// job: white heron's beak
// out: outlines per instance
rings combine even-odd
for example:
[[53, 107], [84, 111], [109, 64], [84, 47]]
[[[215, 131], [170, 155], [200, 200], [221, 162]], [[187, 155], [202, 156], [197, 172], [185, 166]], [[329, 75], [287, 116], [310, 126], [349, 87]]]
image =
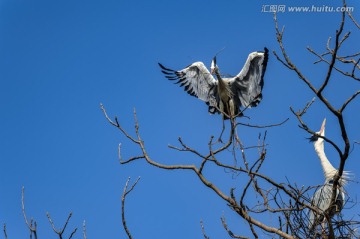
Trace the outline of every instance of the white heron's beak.
[[319, 134], [322, 134], [325, 128], [326, 121], [326, 117], [323, 121], [322, 125], [320, 129]]
[[210, 69], [210, 73], [213, 74], [215, 73], [216, 61], [216, 56], [215, 56], [212, 61], [211, 64]]

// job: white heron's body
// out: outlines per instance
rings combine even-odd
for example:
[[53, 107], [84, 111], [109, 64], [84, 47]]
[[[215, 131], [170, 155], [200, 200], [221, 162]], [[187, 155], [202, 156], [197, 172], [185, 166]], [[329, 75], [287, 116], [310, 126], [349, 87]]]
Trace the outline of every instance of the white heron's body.
[[328, 210], [331, 205], [331, 201], [333, 190], [334, 177], [338, 172], [338, 170], [334, 168], [326, 156], [324, 149], [324, 139], [321, 137], [325, 137], [325, 127], [326, 119], [324, 119], [320, 130], [317, 134], [313, 136], [312, 140], [314, 141], [314, 148], [317, 154], [321, 164], [323, 171], [325, 179], [325, 183], [315, 191], [311, 204], [321, 210], [321, 214], [319, 214], [311, 210], [310, 209], [309, 216], [309, 228], [314, 229], [317, 225], [325, 220], [324, 213], [327, 212], [330, 218], [341, 211], [345, 203], [345, 194], [344, 187], [347, 183], [349, 172], [344, 171], [339, 181], [336, 189], [335, 200], [335, 205], [329, 210]]
[[[179, 71], [172, 70], [165, 67], [159, 63], [163, 73], [164, 73], [169, 80], [176, 80], [189, 94], [198, 98], [206, 102], [209, 107], [208, 111], [212, 114], [217, 113], [222, 113], [225, 119], [238, 116], [240, 111], [240, 107], [246, 108], [258, 105], [262, 98], [262, 90], [264, 82], [263, 78], [265, 73], [268, 57], [268, 51], [265, 47], [265, 52], [256, 52], [250, 53], [240, 73], [234, 77], [228, 78], [222, 78], [216, 63], [216, 57], [214, 57], [211, 66], [211, 73], [202, 62], [196, 62]], [[217, 80], [213, 77], [212, 73], [216, 75]]]

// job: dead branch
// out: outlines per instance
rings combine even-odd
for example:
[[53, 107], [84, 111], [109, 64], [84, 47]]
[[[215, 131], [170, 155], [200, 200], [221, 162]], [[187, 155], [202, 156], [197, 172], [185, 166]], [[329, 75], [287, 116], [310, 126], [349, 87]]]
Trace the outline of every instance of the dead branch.
[[322, 85], [319, 89], [317, 93], [319, 95], [324, 90], [328, 83], [330, 79], [335, 62], [336, 61], [337, 53], [339, 49], [341, 42], [339, 45], [339, 40], [341, 33], [342, 33], [345, 21], [345, 12], [342, 13], [342, 18], [339, 29], [336, 32], [335, 42], [335, 46], [333, 50], [331, 60], [329, 65], [327, 74], [324, 81]]
[[300, 116], [300, 117], [304, 115], [310, 107], [315, 101], [316, 98], [314, 96], [313, 99], [307, 103], [305, 107], [300, 111], [300, 110], [296, 112], [296, 115]]
[[211, 238], [207, 236], [205, 230], [203, 223], [202, 219], [201, 221], [200, 219], [200, 224], [203, 236], [204, 236], [204, 239], [209, 239]]
[[138, 178], [132, 186], [128, 190], [128, 185], [130, 180], [130, 176], [126, 182], [121, 199], [122, 205], [122, 214], [121, 212], [122, 217], [122, 221], [123, 227], [129, 239], [132, 239], [132, 236], [127, 226], [125, 215], [125, 200], [127, 195], [133, 190], [140, 179], [140, 177], [138, 177]]
[[347, 13], [349, 17], [355, 25], [356, 27], [360, 29], [360, 24], [358, 23], [357, 22], [352, 15], [351, 12], [347, 11], [346, 13]]
[[[328, 101], [322, 94], [323, 89], [325, 88], [329, 80], [328, 75], [326, 77], [322, 85], [319, 90], [317, 90], [307, 77], [305, 77], [302, 73], [290, 59], [288, 55], [287, 54], [282, 41], [284, 32], [284, 27], [282, 31], [279, 30], [278, 23], [276, 16], [276, 14], [274, 14], [275, 29], [277, 34], [277, 40], [283, 56], [284, 60], [283, 60], [279, 57], [275, 51], [273, 51], [273, 52], [277, 59], [282, 63], [289, 66], [288, 68], [296, 73], [299, 78], [313, 91], [332, 113], [337, 114], [336, 110]], [[332, 70], [333, 69], [328, 69], [328, 74], [332, 72]], [[333, 63], [329, 68], [333, 68]], [[339, 35], [337, 30], [337, 35], [339, 38]]]
[[[163, 169], [168, 170], [190, 170], [194, 172], [198, 177], [202, 183], [213, 191], [217, 195], [221, 198], [228, 203], [229, 207], [230, 207], [242, 217], [253, 225], [271, 233], [277, 234], [285, 238], [292, 239], [293, 237], [273, 227], [265, 225], [265, 224], [251, 217], [243, 207], [239, 206], [233, 198], [228, 196], [217, 187], [216, 185], [209, 181], [195, 165], [168, 165], [162, 164], [152, 160], [148, 154], [145, 147], [145, 143], [140, 136], [138, 120], [134, 112], [135, 124], [135, 131], [136, 137], [131, 137], [119, 124], [111, 124], [118, 128], [122, 132], [124, 132], [125, 138], [129, 136], [134, 140], [129, 139], [138, 145], [146, 162], [153, 166]], [[210, 152], [208, 155], [202, 156], [206, 159], [215, 163], [214, 158], [216, 154], [226, 149], [229, 146], [225, 146]], [[254, 173], [240, 168], [230, 167], [226, 167], [230, 169], [233, 168], [237, 170], [242, 171], [253, 174]], [[185, 150], [190, 150], [184, 143]], [[102, 109], [105, 115], [105, 109], [102, 105]], [[113, 121], [109, 121], [109, 117], [106, 117], [110, 123]], [[199, 155], [199, 152], [194, 154]], [[222, 165], [218, 163], [218, 161], [217, 164]]]
[[86, 227], [86, 223], [84, 219], [83, 226], [83, 239], [87, 239]]
[[341, 114], [345, 109], [350, 102], [351, 104], [351, 101], [355, 99], [360, 93], [360, 91], [358, 91], [352, 95], [349, 99], [345, 101], [341, 108], [340, 107], [339, 111]]
[[[70, 212], [66, 221], [64, 225], [61, 229], [56, 229], [56, 228], [52, 219], [49, 212], [46, 213], [46, 214], [50, 224], [51, 224], [53, 230], [59, 237], [59, 239], [63, 239], [63, 235], [69, 222], [71, 217], [72, 217], [72, 212]], [[71, 239], [76, 232], [77, 230], [77, 228], [75, 228], [72, 232], [69, 237], [69, 239]]]
[[[240, 236], [233, 233], [228, 227], [226, 221], [224, 214], [220, 219], [221, 219], [222, 224], [224, 228], [228, 233], [231, 238], [249, 239], [248, 237]], [[259, 237], [254, 237], [257, 238]]]
[[[354, 65], [351, 73], [343, 71], [334, 65], [333, 68], [334, 69], [345, 76], [352, 78], [358, 81], [360, 81], [360, 78], [355, 75], [355, 69], [360, 66], [358, 65], [359, 61], [355, 61], [354, 59], [350, 60], [347, 60], [341, 57], [337, 56], [336, 55], [336, 59], [344, 63], [353, 63]], [[308, 47], [307, 48], [309, 52], [310, 52], [319, 58], [319, 60], [314, 63], [324, 62], [328, 64], [330, 66], [331, 63], [323, 57], [323, 55], [328, 54], [329, 54], [334, 51], [324, 53], [321, 55], [315, 52], [312, 48]]]
[[21, 199], [22, 205], [22, 211], [25, 222], [30, 232], [30, 236], [32, 239], [32, 235], [34, 235], [34, 239], [37, 239], [37, 225], [36, 221], [34, 221], [31, 217], [30, 222], [29, 222], [27, 218], [25, 209], [24, 194], [24, 185], [22, 188], [22, 201]]
[[4, 237], [6, 239], [8, 239], [6, 227], [6, 226], [5, 222], [3, 225], [3, 229]]
[[281, 122], [276, 124], [264, 125], [255, 125], [243, 123], [240, 122], [236, 123], [235, 127], [236, 126], [237, 127], [239, 125], [255, 128], [269, 128], [283, 125], [284, 124], [290, 119], [288, 118], [285, 119], [285, 120]]

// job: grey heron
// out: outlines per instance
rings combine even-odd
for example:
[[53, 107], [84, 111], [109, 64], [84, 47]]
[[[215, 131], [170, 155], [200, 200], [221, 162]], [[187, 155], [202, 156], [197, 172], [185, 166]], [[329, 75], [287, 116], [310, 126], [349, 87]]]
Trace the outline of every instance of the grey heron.
[[[317, 189], [312, 199], [311, 204], [321, 210], [322, 214], [318, 214], [310, 209], [309, 216], [309, 227], [312, 231], [319, 223], [324, 222], [325, 218], [323, 213], [328, 210], [330, 206], [333, 189], [334, 177], [337, 174], [338, 170], [334, 168], [326, 156], [324, 149], [324, 141], [325, 133], [325, 129], [326, 119], [324, 119], [322, 125], [320, 129], [316, 134], [312, 136], [310, 140], [314, 142], [314, 147], [320, 161], [323, 171], [325, 178], [325, 183], [321, 187]], [[345, 193], [344, 187], [348, 181], [349, 173], [350, 172], [344, 171], [343, 174], [338, 182], [338, 186], [336, 192], [335, 203], [335, 207], [329, 210], [329, 216], [330, 218], [341, 211], [345, 203]]]
[[[208, 106], [208, 110], [210, 114], [221, 113], [224, 119], [234, 118], [241, 115], [240, 107], [247, 108], [253, 107], [258, 105], [262, 98], [262, 90], [264, 83], [264, 75], [266, 68], [268, 57], [268, 50], [266, 47], [263, 52], [254, 52], [250, 53], [241, 71], [235, 77], [227, 78], [222, 78], [218, 67], [216, 63], [216, 55], [213, 59], [211, 65], [211, 73], [205, 66], [203, 62], [195, 62], [181, 70], [176, 71], [165, 67], [159, 63], [159, 65], [166, 76], [169, 80], [176, 80], [185, 91], [191, 95], [205, 101]], [[213, 76], [214, 73], [217, 77], [217, 81]]]

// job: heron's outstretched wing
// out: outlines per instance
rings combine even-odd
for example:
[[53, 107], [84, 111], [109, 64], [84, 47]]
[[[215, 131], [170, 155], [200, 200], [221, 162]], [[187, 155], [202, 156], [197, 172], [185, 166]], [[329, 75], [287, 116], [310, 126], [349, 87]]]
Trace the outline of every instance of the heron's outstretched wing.
[[181, 70], [177, 71], [164, 67], [162, 64], [158, 63], [166, 77], [170, 80], [176, 80], [185, 91], [191, 95], [196, 97], [206, 102], [209, 106], [209, 113], [216, 113], [215, 105], [216, 107], [216, 88], [217, 82], [202, 62], [196, 62], [192, 64]]
[[267, 64], [268, 58], [268, 50], [266, 47], [263, 52], [254, 52], [250, 53], [246, 61], [244, 66], [238, 75], [228, 81], [231, 86], [231, 89], [234, 94], [237, 95], [243, 107], [250, 107], [258, 105], [262, 98], [262, 90], [264, 83], [264, 76]]

